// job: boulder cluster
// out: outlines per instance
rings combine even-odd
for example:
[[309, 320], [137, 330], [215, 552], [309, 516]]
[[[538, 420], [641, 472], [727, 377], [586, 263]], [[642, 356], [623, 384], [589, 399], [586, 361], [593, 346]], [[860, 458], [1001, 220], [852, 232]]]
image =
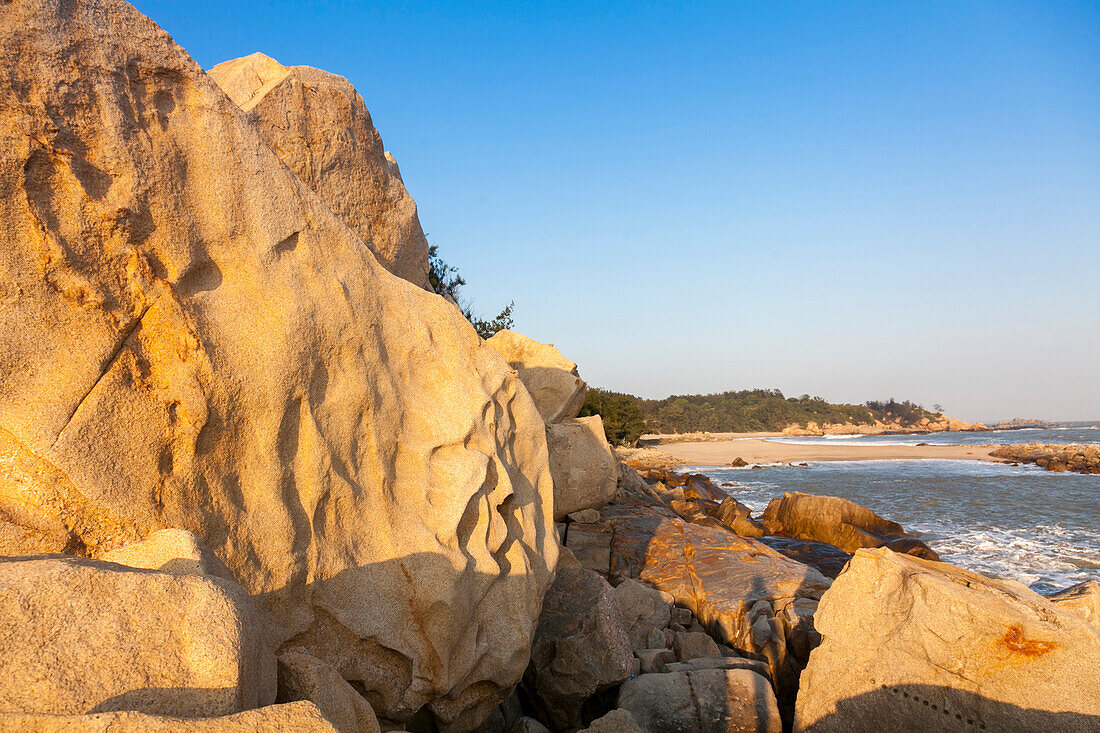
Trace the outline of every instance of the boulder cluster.
[[1061, 444], [1045, 444], [1032, 443], [1020, 445], [1004, 445], [992, 451], [990, 455], [1014, 464], [1023, 463], [1033, 463], [1047, 471], [1060, 472], [1074, 472], [1084, 474], [1100, 474], [1100, 447], [1093, 445]]
[[1086, 583], [1049, 598], [951, 567], [902, 527], [843, 499], [786, 493], [759, 516], [701, 475], [620, 461], [607, 443], [599, 416], [578, 418], [586, 388], [575, 365], [553, 347], [506, 330], [483, 342], [453, 303], [428, 291], [426, 243], [413, 202], [361, 99], [346, 79], [257, 54], [203, 70], [160, 28], [122, 0], [8, 0], [0, 4], [0, 350], [0, 730], [71, 733], [156, 731], [523, 732], [870, 730], [1095, 730], [1100, 713], [1100, 588]]

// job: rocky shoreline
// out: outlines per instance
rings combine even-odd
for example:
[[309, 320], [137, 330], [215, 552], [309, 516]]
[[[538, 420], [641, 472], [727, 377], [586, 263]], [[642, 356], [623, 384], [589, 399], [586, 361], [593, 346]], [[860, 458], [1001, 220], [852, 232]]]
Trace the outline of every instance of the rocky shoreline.
[[586, 388], [576, 365], [551, 346], [506, 330], [484, 341], [454, 304], [428, 290], [426, 244], [416, 209], [357, 92], [341, 77], [308, 67], [285, 67], [261, 53], [221, 64], [207, 73], [155, 23], [121, 0], [0, 2], [0, 232], [0, 592], [0, 730], [52, 733], [270, 731], [457, 733], [955, 730], [1094, 731], [1100, 722], [1100, 587], [1087, 582], [1049, 598], [939, 562], [933, 549], [895, 523], [842, 498], [785, 493], [756, 516], [702, 474], [680, 474], [674, 462], [641, 450], [620, 461], [606, 441], [600, 416], [578, 418]]
[[993, 450], [990, 455], [1012, 464], [1033, 463], [1047, 471], [1060, 472], [1074, 472], [1084, 474], [1100, 474], [1100, 447], [1092, 445], [1058, 444], [1045, 444], [1031, 443], [1024, 445], [1006, 445]]

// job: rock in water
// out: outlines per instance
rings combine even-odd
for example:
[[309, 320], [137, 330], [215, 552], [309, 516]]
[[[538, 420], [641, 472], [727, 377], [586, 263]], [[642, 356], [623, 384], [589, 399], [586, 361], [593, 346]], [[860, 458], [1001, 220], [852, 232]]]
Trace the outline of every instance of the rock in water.
[[225, 94], [165, 32], [121, 0], [16, 0], [0, 4], [0, 233], [0, 521], [5, 552], [15, 554], [52, 547], [95, 557], [166, 527], [191, 531], [223, 561], [260, 606], [280, 651], [303, 651], [326, 661], [366, 694], [381, 716], [403, 721], [425, 706], [446, 729], [474, 728], [523, 676], [540, 605], [558, 553], [549, 509], [553, 497], [542, 420], [515, 373], [448, 302], [388, 273], [354, 233], [276, 157]]
[[39, 556], [0, 559], [0, 711], [67, 715], [124, 710], [183, 717], [214, 717], [271, 704], [276, 696], [275, 660], [249, 598], [237, 584], [223, 579], [131, 569], [110, 563], [63, 556]]
[[773, 499], [764, 512], [763, 519], [770, 526], [780, 525], [776, 533], [794, 538], [826, 542], [850, 553], [860, 548], [888, 547], [895, 551], [937, 561], [940, 557], [922, 541], [906, 532], [900, 524], [881, 518], [871, 510], [840, 497], [820, 496], [796, 492], [787, 492], [780, 498]]
[[507, 330], [502, 330], [490, 338], [487, 343], [501, 354], [504, 359], [516, 370], [533, 398], [545, 422], [549, 424], [577, 417], [584, 402], [587, 386], [579, 376], [577, 365], [563, 356], [554, 346], [538, 342], [524, 335]]
[[383, 266], [393, 273], [428, 290], [428, 244], [418, 218], [416, 204], [405, 188], [395, 159], [384, 147], [362, 98], [345, 78], [307, 66], [285, 67], [261, 52], [216, 65], [209, 74], [244, 112], [267, 145], [367, 244]]
[[1019, 584], [1000, 582], [942, 563], [932, 562], [882, 549], [860, 549], [821, 600], [814, 622], [823, 639], [802, 675], [797, 701], [795, 730], [817, 733], [897, 730], [1083, 732], [1100, 730], [1100, 631]]
[[618, 464], [606, 439], [601, 416], [592, 416], [568, 420], [547, 426], [546, 432], [550, 466], [554, 485], [554, 517], [560, 521], [574, 512], [586, 509], [598, 509], [606, 505], [614, 496], [618, 487]]

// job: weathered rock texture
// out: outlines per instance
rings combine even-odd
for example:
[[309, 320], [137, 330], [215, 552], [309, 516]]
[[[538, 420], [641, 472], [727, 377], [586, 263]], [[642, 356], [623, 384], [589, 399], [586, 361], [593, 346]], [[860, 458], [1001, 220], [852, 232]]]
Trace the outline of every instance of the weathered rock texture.
[[745, 669], [723, 670], [717, 668], [696, 671], [643, 675], [624, 683], [620, 691], [618, 702], [621, 709], [625, 709], [640, 728], [646, 731], [681, 731], [693, 733], [780, 733], [783, 728], [772, 686], [764, 677]]
[[991, 456], [1003, 458], [1008, 462], [1034, 463], [1048, 471], [1061, 472], [1070, 471], [1085, 474], [1100, 474], [1100, 447], [1092, 445], [1058, 444], [1042, 444], [1032, 443], [1025, 445], [1008, 445], [999, 447], [991, 452]]
[[1089, 580], [1075, 585], [1051, 595], [1047, 599], [1062, 609], [1074, 614], [1087, 621], [1100, 631], [1100, 584], [1095, 580]]
[[278, 690], [277, 701], [285, 703], [306, 700], [314, 703], [330, 723], [341, 733], [379, 733], [380, 729], [375, 714], [367, 701], [328, 664], [307, 654], [290, 652], [280, 656], [278, 660]]
[[813, 624], [814, 609], [830, 582], [813, 568], [788, 558], [754, 540], [741, 537], [727, 530], [690, 524], [659, 507], [625, 504], [606, 506], [602, 513], [613, 529], [611, 578], [636, 578], [672, 595], [677, 603], [688, 607], [714, 637], [745, 653], [758, 655], [767, 660], [782, 705], [792, 704], [798, 675], [817, 639]]
[[763, 514], [764, 522], [772, 527], [775, 533], [799, 539], [814, 540], [828, 543], [850, 553], [860, 548], [887, 547], [895, 551], [938, 561], [938, 555], [919, 539], [907, 533], [900, 524], [881, 518], [871, 510], [839, 497], [822, 496], [793, 492], [772, 500]]
[[602, 419], [597, 415], [567, 420], [547, 426], [546, 432], [550, 466], [554, 487], [554, 518], [561, 520], [569, 514], [583, 509], [604, 507], [614, 496], [618, 485], [618, 464], [604, 435]]
[[0, 713], [0, 729], [25, 733], [284, 733], [288, 731], [299, 733], [339, 733], [324, 717], [316, 706], [308, 702], [295, 702], [267, 707], [215, 718], [185, 719], [152, 715], [131, 711], [98, 713], [79, 716], [66, 716], [10, 713]]
[[345, 78], [307, 66], [285, 67], [261, 52], [216, 65], [209, 74], [244, 112], [266, 143], [290, 169], [326, 203], [363, 241], [387, 270], [428, 290], [428, 244], [418, 218], [416, 204], [405, 188], [395, 159], [385, 150], [362, 98]]
[[222, 562], [192, 533], [177, 529], [166, 529], [154, 532], [144, 541], [121, 547], [103, 554], [100, 559], [131, 567], [163, 571], [178, 574], [208, 575], [237, 581]]
[[814, 622], [823, 639], [803, 673], [797, 703], [796, 730], [818, 733], [896, 730], [989, 731], [1094, 731], [1100, 729], [1100, 631], [1018, 584], [997, 582], [946, 564], [923, 560], [883, 549], [860, 549], [820, 602]]
[[540, 717], [561, 729], [575, 725], [585, 701], [597, 692], [626, 680], [634, 672], [634, 661], [629, 640], [623, 627], [613, 589], [604, 579], [590, 570], [570, 565], [563, 565], [558, 568], [557, 578], [547, 593], [531, 653], [531, 663], [524, 684], [534, 703], [541, 707]]
[[577, 417], [585, 399], [586, 384], [579, 376], [576, 363], [566, 359], [554, 346], [538, 342], [524, 335], [503, 329], [487, 341], [518, 373], [521, 380], [531, 394], [545, 422], [549, 424]]
[[33, 556], [0, 559], [0, 711], [65, 715], [124, 710], [183, 717], [214, 717], [271, 704], [276, 696], [275, 660], [249, 598], [239, 586], [223, 579], [129, 569], [110, 563], [63, 556]]
[[276, 645], [322, 658], [365, 691], [375, 709], [390, 719], [404, 720], [424, 706], [447, 727], [473, 728], [521, 677], [556, 550], [549, 508], [552, 496], [543, 422], [517, 376], [450, 304], [387, 272], [357, 236], [274, 154], [227, 96], [165, 32], [121, 0], [15, 0], [0, 4], [0, 237], [0, 539], [6, 552], [39, 552], [48, 547], [95, 557], [170, 526], [192, 532], [216, 553], [263, 609]]

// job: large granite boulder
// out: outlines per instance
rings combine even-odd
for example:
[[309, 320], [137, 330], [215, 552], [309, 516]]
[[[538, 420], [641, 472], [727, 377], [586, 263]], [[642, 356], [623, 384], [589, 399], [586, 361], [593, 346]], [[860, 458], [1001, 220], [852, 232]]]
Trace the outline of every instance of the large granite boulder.
[[830, 582], [813, 568], [786, 557], [755, 540], [739, 536], [727, 530], [687, 523], [664, 508], [632, 504], [618, 504], [605, 507], [601, 513], [613, 529], [611, 577], [613, 582], [634, 577], [672, 595], [676, 603], [689, 608], [713, 637], [747, 654], [767, 659], [782, 707], [788, 711], [793, 703], [798, 674], [817, 639], [812, 616], [818, 600]]
[[278, 657], [278, 687], [277, 702], [286, 703], [306, 700], [315, 704], [327, 720], [341, 733], [379, 733], [380, 729], [375, 713], [364, 698], [328, 664], [308, 654], [289, 652]]
[[344, 77], [306, 66], [285, 67], [261, 52], [215, 65], [208, 73], [243, 111], [269, 148], [347, 224], [372, 251], [380, 263], [391, 272], [428, 290], [428, 244], [418, 218], [416, 204], [405, 188], [395, 159], [385, 148], [361, 96]]
[[619, 610], [613, 590], [606, 580], [590, 570], [568, 564], [559, 566], [556, 580], [547, 592], [531, 652], [531, 660], [524, 684], [530, 698], [540, 709], [540, 717], [561, 730], [577, 724], [583, 704], [594, 694], [629, 678], [634, 670], [634, 660], [629, 639], [623, 628]]
[[486, 342], [499, 353], [517, 373], [532, 396], [541, 415], [548, 425], [565, 420], [576, 418], [584, 402], [587, 385], [579, 376], [577, 364], [567, 359], [552, 345], [540, 343], [524, 335], [508, 330], [501, 330]]
[[881, 549], [858, 549], [847, 567], [820, 601], [814, 622], [824, 641], [813, 652], [801, 679], [794, 730], [818, 733], [896, 730], [1081, 732], [1100, 730], [1100, 630], [1017, 583], [995, 581], [955, 567]]
[[194, 534], [181, 529], [164, 529], [152, 533], [143, 541], [120, 547], [103, 554], [99, 559], [131, 567], [158, 570], [175, 574], [207, 575], [224, 578], [236, 582], [229, 570]]
[[214, 717], [271, 704], [276, 698], [276, 662], [248, 596], [235, 583], [219, 578], [131, 569], [111, 563], [61, 556], [30, 556], [0, 559], [0, 711], [68, 715], [125, 710], [180, 717]]
[[850, 553], [860, 548], [887, 547], [895, 551], [938, 561], [938, 555], [919, 539], [905, 531], [901, 525], [882, 518], [869, 509], [842, 498], [787, 492], [780, 498], [773, 499], [765, 510], [763, 520], [778, 534], [793, 538], [825, 542]]
[[214, 718], [175, 718], [130, 711], [95, 713], [79, 716], [69, 716], [11, 713], [0, 713], [0, 730], [28, 733], [284, 733], [291, 730], [297, 733], [341, 733], [322, 714], [314, 704], [307, 702], [295, 702], [270, 706]]
[[554, 517], [560, 520], [574, 512], [585, 509], [599, 509], [608, 503], [615, 495], [618, 485], [618, 464], [607, 442], [600, 416], [593, 416], [567, 420], [546, 426], [546, 437], [554, 489]]
[[165, 32], [121, 0], [13, 0], [0, 5], [0, 232], [0, 533], [0, 544], [11, 555], [52, 548], [96, 557], [164, 528], [187, 529], [218, 556], [260, 606], [276, 646], [321, 657], [364, 692], [380, 715], [401, 722], [421, 710], [451, 730], [474, 728], [523, 676], [539, 608], [558, 552], [550, 514], [552, 491], [542, 418], [515, 373], [451, 304], [388, 272], [359, 238], [267, 146], [239, 108]]
[[704, 669], [690, 671], [642, 675], [622, 684], [617, 705], [629, 713], [634, 722], [644, 731], [677, 731], [687, 733], [781, 733], [783, 728], [772, 686], [767, 679], [747, 669]]

